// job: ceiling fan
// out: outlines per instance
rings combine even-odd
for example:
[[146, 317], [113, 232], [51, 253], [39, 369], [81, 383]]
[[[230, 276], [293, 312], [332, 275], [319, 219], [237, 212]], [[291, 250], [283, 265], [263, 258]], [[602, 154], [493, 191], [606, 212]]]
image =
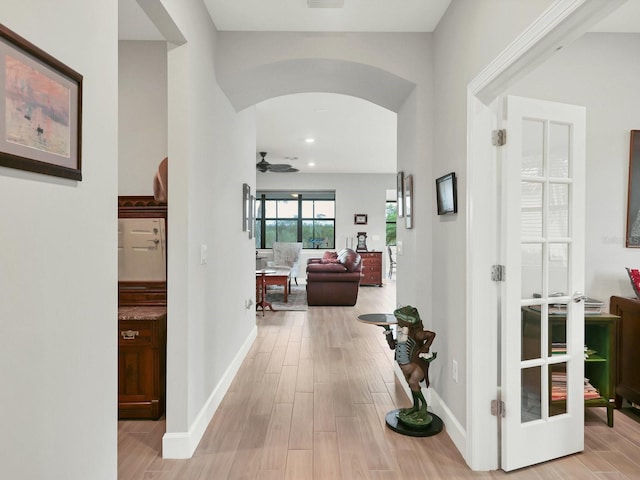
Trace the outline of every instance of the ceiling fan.
[[256, 165], [257, 170], [264, 173], [269, 171], [279, 173], [289, 173], [298, 172], [299, 170], [295, 168], [288, 164], [271, 164], [264, 159], [268, 152], [259, 152], [260, 156], [262, 157], [260, 163], [259, 161]]

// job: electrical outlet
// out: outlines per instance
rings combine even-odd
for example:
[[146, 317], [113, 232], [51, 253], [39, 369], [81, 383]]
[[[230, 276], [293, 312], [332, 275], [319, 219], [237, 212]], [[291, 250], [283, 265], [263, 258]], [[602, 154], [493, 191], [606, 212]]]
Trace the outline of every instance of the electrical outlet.
[[200, 264], [203, 265], [207, 263], [207, 245], [205, 244], [201, 244], [200, 249]]
[[458, 383], [458, 365], [456, 360], [453, 360], [452, 363], [452, 377], [454, 382]]

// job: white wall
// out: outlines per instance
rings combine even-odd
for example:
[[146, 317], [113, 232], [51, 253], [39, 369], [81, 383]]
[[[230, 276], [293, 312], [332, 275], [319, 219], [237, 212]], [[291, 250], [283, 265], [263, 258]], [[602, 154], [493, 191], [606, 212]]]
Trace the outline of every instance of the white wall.
[[[216, 83], [214, 63], [217, 47], [217, 34], [201, 0], [167, 0], [162, 3], [187, 42], [179, 46], [171, 46], [168, 56], [168, 145], [169, 165], [168, 310], [167, 429], [163, 444], [163, 456], [178, 457], [191, 455], [227, 388], [255, 334], [255, 307], [245, 308], [245, 302], [250, 299], [255, 302], [254, 244], [241, 229], [243, 183], [255, 185], [255, 112], [251, 109], [236, 113]], [[201, 263], [201, 245], [208, 247], [208, 262]]]
[[159, 164], [167, 155], [167, 44], [163, 41], [119, 41], [118, 128], [118, 195], [153, 195], [153, 179]]
[[640, 251], [625, 247], [630, 130], [640, 128], [640, 97], [637, 93], [637, 79], [640, 74], [640, 35], [590, 33], [558, 52], [555, 56], [510, 89], [511, 94], [586, 106], [587, 113], [586, 258], [586, 294], [602, 300], [608, 305], [611, 295], [634, 296], [625, 268], [640, 266]]
[[[434, 33], [434, 78], [435, 102], [433, 179], [455, 170], [458, 180], [458, 214], [450, 217], [438, 217], [433, 207], [430, 212], [433, 229], [432, 245], [433, 263], [433, 298], [438, 299], [433, 306], [433, 330], [438, 334], [439, 345], [438, 360], [431, 365], [434, 370], [433, 387], [439, 394], [462, 429], [467, 427], [467, 352], [466, 283], [467, 241], [474, 242], [467, 237], [468, 208], [474, 205], [467, 203], [466, 189], [467, 129], [467, 84], [550, 4], [552, 0], [530, 0], [519, 2], [508, 0], [453, 0]], [[454, 382], [452, 376], [452, 360], [458, 363], [458, 382]]]
[[[349, 240], [355, 250], [356, 242], [355, 237], [357, 232], [363, 231], [367, 233], [367, 246], [370, 251], [383, 251], [383, 272], [386, 272], [387, 258], [385, 241], [386, 237], [386, 215], [385, 208], [388, 189], [395, 189], [396, 179], [395, 174], [342, 174], [338, 175], [326, 174], [281, 174], [271, 172], [267, 173], [257, 173], [256, 182], [256, 190], [336, 190], [336, 200], [335, 251], [346, 247]], [[322, 256], [326, 249], [321, 249], [317, 251], [305, 250], [302, 257], [302, 265], [306, 264], [306, 258]], [[354, 225], [354, 217], [355, 213], [368, 215], [368, 225]]]
[[117, 342], [115, 336], [117, 325], [117, 66], [117, 3], [92, 0], [66, 0], [59, 2], [28, 0], [19, 2], [2, 2], [2, 23], [83, 75], [82, 181], [77, 182], [0, 167], [0, 292], [0, 423], [3, 433], [0, 443], [0, 477], [30, 480], [61, 478], [72, 480], [100, 479], [111, 480], [117, 478]]

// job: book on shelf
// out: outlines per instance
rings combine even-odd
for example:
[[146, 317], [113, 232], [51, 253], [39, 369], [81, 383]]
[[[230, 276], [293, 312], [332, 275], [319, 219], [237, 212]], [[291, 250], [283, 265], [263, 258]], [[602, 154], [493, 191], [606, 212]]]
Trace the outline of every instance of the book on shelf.
[[[551, 351], [552, 355], [562, 355], [567, 354], [567, 344], [563, 342], [552, 342]], [[587, 359], [592, 355], [598, 353], [592, 349], [585, 345], [584, 348], [584, 358]]]
[[[587, 296], [584, 302], [584, 315], [600, 315], [604, 306], [604, 302]], [[550, 303], [548, 306], [548, 315], [563, 315], [567, 313], [567, 304], [561, 303]], [[562, 292], [555, 292], [549, 295], [549, 298], [556, 297], [565, 296]], [[542, 305], [531, 305], [530, 308], [537, 311], [542, 311]], [[541, 294], [535, 292], [532, 297], [537, 298], [542, 298]]]
[[[551, 399], [555, 401], [558, 400], [567, 400], [567, 377], [566, 372], [552, 372]], [[585, 400], [600, 398], [600, 393], [590, 382], [589, 378], [584, 378], [584, 382], [583, 395]]]

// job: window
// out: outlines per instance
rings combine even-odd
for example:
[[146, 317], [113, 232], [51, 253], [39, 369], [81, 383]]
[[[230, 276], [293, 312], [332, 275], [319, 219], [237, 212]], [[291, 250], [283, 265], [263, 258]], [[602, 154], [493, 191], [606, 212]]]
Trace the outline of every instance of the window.
[[396, 245], [396, 237], [397, 205], [396, 201], [386, 201], [386, 245]]
[[256, 248], [271, 248], [274, 242], [303, 242], [303, 248], [322, 248], [331, 249], [335, 248], [335, 192], [318, 191], [292, 192], [262, 192], [258, 191], [256, 201]]

